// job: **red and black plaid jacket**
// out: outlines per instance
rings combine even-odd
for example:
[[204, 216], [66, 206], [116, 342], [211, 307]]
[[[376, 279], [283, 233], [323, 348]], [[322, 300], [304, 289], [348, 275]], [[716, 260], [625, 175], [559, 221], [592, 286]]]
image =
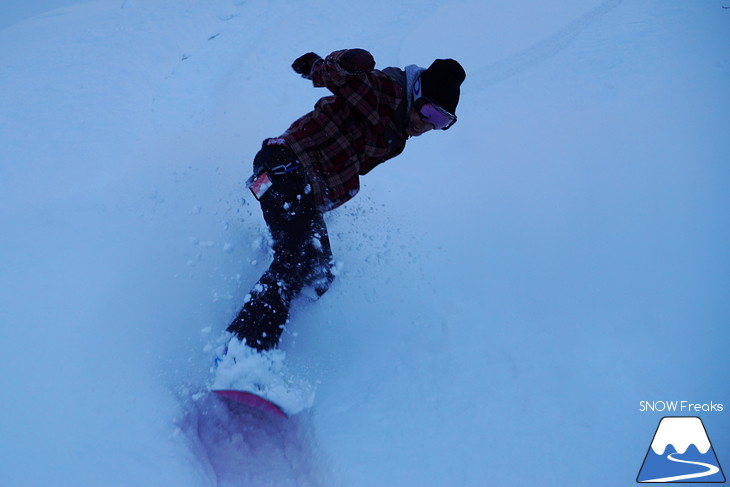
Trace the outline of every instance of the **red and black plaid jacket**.
[[282, 136], [296, 154], [307, 173], [317, 205], [324, 211], [334, 209], [352, 198], [360, 190], [359, 176], [367, 173], [377, 165], [401, 153], [404, 148], [407, 137], [404, 132], [406, 112], [406, 94], [403, 84], [395, 77], [378, 70], [357, 74], [350, 73], [339, 66], [338, 60], [347, 50], [334, 52], [325, 58], [315, 61], [310, 75], [315, 87], [327, 87], [334, 95], [322, 98], [317, 102], [313, 111], [296, 120]]

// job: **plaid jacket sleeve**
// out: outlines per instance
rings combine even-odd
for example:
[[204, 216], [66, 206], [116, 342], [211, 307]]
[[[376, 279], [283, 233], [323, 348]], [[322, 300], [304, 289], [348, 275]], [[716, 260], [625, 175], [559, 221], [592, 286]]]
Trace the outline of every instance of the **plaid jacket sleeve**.
[[388, 113], [396, 107], [400, 100], [392, 87], [392, 82], [386, 78], [371, 75], [378, 72], [352, 74], [340, 66], [339, 59], [349, 50], [340, 50], [332, 53], [324, 59], [316, 61], [312, 68], [310, 76], [315, 87], [326, 87], [334, 94], [343, 99], [372, 125], [377, 125], [385, 122], [382, 118], [384, 111]]

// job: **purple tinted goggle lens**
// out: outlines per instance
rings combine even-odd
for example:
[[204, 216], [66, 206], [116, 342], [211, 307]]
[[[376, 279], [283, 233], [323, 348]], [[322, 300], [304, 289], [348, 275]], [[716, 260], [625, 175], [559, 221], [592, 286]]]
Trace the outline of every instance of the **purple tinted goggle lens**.
[[456, 116], [448, 112], [437, 105], [434, 104], [427, 99], [422, 97], [419, 110], [419, 114], [424, 121], [433, 125], [435, 129], [445, 130], [451, 127], [457, 120]]

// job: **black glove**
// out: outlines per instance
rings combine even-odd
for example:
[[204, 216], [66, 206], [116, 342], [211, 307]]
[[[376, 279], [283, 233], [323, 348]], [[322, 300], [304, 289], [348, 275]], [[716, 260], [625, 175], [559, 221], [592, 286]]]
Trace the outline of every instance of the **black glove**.
[[292, 63], [292, 67], [295, 72], [299, 74], [306, 79], [310, 79], [310, 75], [312, 67], [315, 61], [316, 61], [322, 58], [315, 53], [309, 52], [299, 57]]
[[353, 49], [349, 49], [339, 57], [339, 63], [340, 67], [349, 72], [355, 74], [368, 72], [373, 70], [376, 64], [372, 55], [367, 50], [357, 48]]

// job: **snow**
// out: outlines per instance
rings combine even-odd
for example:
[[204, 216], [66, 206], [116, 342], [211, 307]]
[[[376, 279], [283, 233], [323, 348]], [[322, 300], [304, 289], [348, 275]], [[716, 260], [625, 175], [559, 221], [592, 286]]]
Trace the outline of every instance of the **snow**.
[[[32, 0], [0, 4], [0, 354], [2, 405], [0, 424], [0, 485], [159, 486], [267, 485], [607, 485], [633, 482], [662, 414], [639, 411], [639, 401], [674, 400], [727, 404], [730, 247], [727, 122], [730, 111], [730, 12], [722, 1], [565, 1], [560, 3], [447, 0], [348, 2], [169, 0]], [[461, 59], [467, 72], [455, 127], [410, 140], [405, 153], [363, 177], [361, 194], [327, 218], [339, 274], [330, 291], [315, 303], [299, 300], [281, 345], [287, 370], [315, 388], [314, 404], [290, 425], [240, 433], [227, 443], [209, 435], [224, 428], [196, 397], [209, 384], [213, 346], [268, 262], [267, 237], [259, 209], [244, 184], [261, 139], [278, 135], [325, 93], [291, 72], [290, 62], [305, 51], [325, 53], [345, 47], [363, 47], [373, 52], [379, 67], [429, 64], [436, 56]], [[700, 414], [721, 464], [730, 450], [730, 422], [726, 411]]]
[[237, 339], [225, 333], [221, 344], [213, 350], [216, 356], [212, 381], [209, 387], [213, 390], [230, 390], [254, 392], [276, 404], [289, 416], [294, 416], [312, 407], [315, 397], [313, 385], [298, 376], [297, 371], [290, 370], [287, 366], [286, 353], [278, 349], [258, 353]]

